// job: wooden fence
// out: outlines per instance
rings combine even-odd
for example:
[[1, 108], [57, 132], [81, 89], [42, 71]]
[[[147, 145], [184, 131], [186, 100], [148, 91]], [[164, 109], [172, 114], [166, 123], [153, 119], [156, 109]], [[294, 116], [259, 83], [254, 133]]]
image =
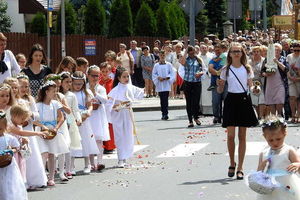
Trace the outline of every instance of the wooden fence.
[[[106, 51], [111, 50], [118, 52], [119, 48], [119, 43], [125, 43], [129, 49], [129, 44], [131, 40], [136, 40], [140, 45], [140, 42], [145, 42], [152, 48], [155, 40], [159, 39], [159, 40], [163, 41], [167, 40], [166, 38], [156, 37], [142, 37], [138, 36], [130, 37], [125, 37], [110, 39], [104, 36], [90, 35], [66, 35], [66, 55], [71, 56], [74, 58], [80, 57], [82, 56], [87, 58], [90, 64], [99, 64], [104, 61], [104, 55]], [[41, 44], [44, 48], [47, 54], [47, 37], [29, 33], [4, 33], [8, 40], [7, 45], [7, 49], [11, 50], [15, 54], [22, 53], [28, 56], [30, 52], [32, 46], [37, 43]], [[50, 55], [51, 67], [54, 71], [62, 59], [61, 54], [61, 35], [51, 35], [51, 51]], [[96, 55], [92, 56], [85, 56], [85, 40], [96, 40]]]

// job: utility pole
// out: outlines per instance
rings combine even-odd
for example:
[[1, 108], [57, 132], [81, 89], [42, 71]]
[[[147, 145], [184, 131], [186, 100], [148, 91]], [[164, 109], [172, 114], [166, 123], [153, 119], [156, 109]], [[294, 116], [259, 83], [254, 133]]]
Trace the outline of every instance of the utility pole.
[[65, 30], [65, 0], [61, 0], [61, 52], [62, 58], [66, 56], [66, 50], [65, 52], [66, 47], [65, 38], [66, 35]]
[[52, 26], [52, 14], [53, 4], [53, 0], [47, 0], [47, 22], [48, 20], [47, 27], [47, 66], [50, 67], [51, 48], [51, 41], [50, 37], [51, 37], [50, 33], [50, 29]]
[[190, 13], [189, 23], [190, 41], [190, 45], [195, 46], [195, 10], [194, 12], [195, 6], [195, 0], [190, 0], [190, 11], [189, 15]]
[[266, 0], [263, 0], [263, 28], [266, 33], [267, 30], [267, 15], [266, 4]]

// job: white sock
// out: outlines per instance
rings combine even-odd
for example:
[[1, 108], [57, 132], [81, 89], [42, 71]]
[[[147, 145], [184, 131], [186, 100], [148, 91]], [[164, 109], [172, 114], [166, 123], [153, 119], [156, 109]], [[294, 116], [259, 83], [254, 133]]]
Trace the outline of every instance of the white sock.
[[97, 154], [97, 164], [102, 164], [103, 152], [104, 148], [103, 150], [103, 141], [99, 140], [98, 139], [97, 144], [98, 148], [100, 152], [100, 154]]
[[58, 155], [58, 165], [60, 174], [64, 174], [64, 169], [65, 165], [64, 167], [65, 161], [65, 154], [62, 154]]

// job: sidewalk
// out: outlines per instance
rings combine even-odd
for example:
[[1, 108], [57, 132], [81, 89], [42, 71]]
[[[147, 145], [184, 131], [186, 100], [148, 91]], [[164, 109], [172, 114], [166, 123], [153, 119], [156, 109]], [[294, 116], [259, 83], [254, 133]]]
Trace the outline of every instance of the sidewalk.
[[[133, 109], [135, 112], [150, 111], [160, 111], [160, 99], [158, 98], [152, 97], [154, 98], [144, 98], [143, 100], [137, 101], [133, 103]], [[185, 104], [186, 105], [185, 99], [171, 99], [170, 97], [169, 102], [169, 110], [175, 110], [184, 109], [186, 108]]]

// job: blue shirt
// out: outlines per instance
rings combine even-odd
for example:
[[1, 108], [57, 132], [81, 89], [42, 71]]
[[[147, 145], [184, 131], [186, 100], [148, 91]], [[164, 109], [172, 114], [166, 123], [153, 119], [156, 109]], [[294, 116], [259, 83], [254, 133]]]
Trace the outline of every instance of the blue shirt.
[[[224, 66], [220, 63], [222, 63], [222, 59], [220, 57], [216, 57], [212, 59], [211, 59], [209, 63], [209, 65], [212, 64], [215, 66], [213, 67], [215, 70], [219, 70]], [[216, 81], [219, 76], [213, 75], [211, 77], [211, 84], [212, 86], [216, 86]], [[214, 59], [217, 59], [220, 58], [219, 61], [215, 61]]]
[[137, 50], [135, 49], [131, 49], [131, 53], [134, 58], [134, 64], [136, 64], [137, 56]]
[[184, 79], [185, 81], [190, 82], [199, 82], [201, 81], [201, 77], [197, 78], [195, 77], [196, 73], [201, 72], [203, 71], [202, 66], [203, 65], [199, 63], [196, 58], [192, 58], [188, 57], [186, 60], [186, 63], [184, 67], [185, 72]]

